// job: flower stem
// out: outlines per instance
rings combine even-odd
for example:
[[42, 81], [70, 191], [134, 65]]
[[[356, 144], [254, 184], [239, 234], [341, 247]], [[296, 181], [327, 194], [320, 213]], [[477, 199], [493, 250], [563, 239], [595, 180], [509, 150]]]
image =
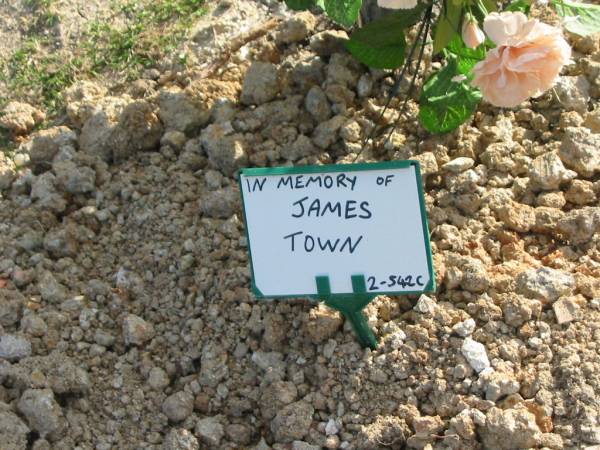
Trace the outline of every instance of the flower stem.
[[393, 87], [389, 92], [385, 104], [369, 134], [362, 141], [360, 150], [353, 159], [353, 163], [358, 159], [364, 150], [366, 145], [373, 137], [378, 129], [378, 124], [380, 123], [389, 107], [392, 99], [399, 94], [401, 82], [405, 74], [413, 60], [414, 54], [418, 45], [422, 41], [422, 48], [424, 47], [427, 37], [427, 30], [423, 36], [424, 28], [429, 26], [432, 10], [432, 5], [427, 10], [420, 24], [415, 40], [411, 46], [409, 53], [405, 61], [399, 74], [395, 80]]

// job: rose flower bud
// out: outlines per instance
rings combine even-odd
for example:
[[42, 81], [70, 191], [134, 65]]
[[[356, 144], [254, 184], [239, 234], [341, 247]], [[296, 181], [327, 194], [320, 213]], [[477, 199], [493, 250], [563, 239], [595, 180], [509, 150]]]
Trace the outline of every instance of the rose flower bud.
[[472, 49], [474, 49], [480, 45], [485, 41], [485, 36], [483, 32], [479, 27], [476, 20], [472, 16], [468, 16], [465, 21], [462, 27], [462, 38], [466, 46]]

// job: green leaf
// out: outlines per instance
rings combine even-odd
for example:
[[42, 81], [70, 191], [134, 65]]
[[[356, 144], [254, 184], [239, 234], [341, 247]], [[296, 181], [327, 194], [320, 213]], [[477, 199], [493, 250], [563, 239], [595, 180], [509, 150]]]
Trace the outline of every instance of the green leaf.
[[528, 0], [513, 0], [508, 6], [505, 10], [508, 11], [512, 11], [514, 12], [519, 11], [528, 14], [531, 6], [531, 2]]
[[286, 5], [290, 8], [290, 9], [299, 11], [301, 10], [305, 10], [309, 9], [315, 5], [315, 1], [313, 0], [285, 0]]
[[460, 26], [462, 11], [462, 5], [446, 1], [435, 29], [433, 44], [433, 52], [436, 54], [443, 50], [453, 38], [455, 36], [459, 35]]
[[484, 60], [486, 55], [486, 49], [484, 45], [480, 45], [475, 49], [468, 48], [464, 43], [461, 37], [457, 35], [452, 40], [447, 46], [446, 50], [457, 57], [457, 69], [460, 74], [469, 75], [473, 67], [480, 61]]
[[419, 118], [424, 128], [433, 133], [442, 133], [454, 130], [468, 119], [474, 112], [481, 99], [481, 94], [479, 90], [469, 85], [467, 81], [452, 81], [453, 77], [460, 75], [455, 57], [449, 57], [448, 65], [431, 76], [424, 85], [419, 102], [420, 104]]
[[381, 69], [393, 69], [399, 67], [404, 63], [405, 45], [404, 29], [410, 27], [421, 18], [424, 7], [419, 6], [410, 10], [405, 10], [389, 14], [378, 20], [368, 24], [353, 33], [346, 43], [346, 47], [355, 58], [369, 67]]
[[324, 0], [325, 11], [330, 18], [337, 23], [346, 27], [350, 27], [354, 25], [358, 17], [362, 2], [362, 0]]
[[481, 5], [484, 7], [487, 13], [495, 12], [498, 10], [497, 5], [495, 0], [480, 0]]
[[567, 0], [558, 0], [553, 3], [559, 16], [566, 19], [564, 26], [569, 32], [583, 36], [600, 33], [600, 6], [583, 3], [578, 3]]

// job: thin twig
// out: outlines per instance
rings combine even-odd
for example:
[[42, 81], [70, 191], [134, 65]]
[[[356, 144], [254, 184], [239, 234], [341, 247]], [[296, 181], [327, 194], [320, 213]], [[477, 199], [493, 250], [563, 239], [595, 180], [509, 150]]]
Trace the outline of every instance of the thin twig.
[[369, 133], [363, 140], [361, 144], [361, 148], [354, 158], [353, 163], [357, 160], [363, 152], [367, 143], [372, 139], [378, 129], [378, 125], [382, 120], [390, 105], [393, 98], [399, 93], [401, 82], [405, 74], [412, 62], [416, 48], [420, 41], [423, 40], [423, 44], [426, 39], [426, 33], [422, 40], [422, 34], [426, 23], [428, 23], [431, 16], [432, 7], [430, 6], [427, 10], [422, 21], [421, 22], [414, 41], [410, 48], [409, 53], [401, 70], [388, 94], [388, 97], [384, 106], [375, 122], [374, 126]]

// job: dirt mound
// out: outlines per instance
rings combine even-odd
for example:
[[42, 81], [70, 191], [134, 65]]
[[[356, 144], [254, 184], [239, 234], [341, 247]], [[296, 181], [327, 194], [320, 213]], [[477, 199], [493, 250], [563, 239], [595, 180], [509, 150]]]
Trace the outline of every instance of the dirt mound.
[[[600, 357], [596, 346], [600, 336], [600, 211], [599, 38], [573, 42], [578, 51], [555, 90], [513, 112], [482, 105], [471, 122], [448, 136], [430, 136], [417, 125], [414, 102], [387, 144], [382, 137], [360, 154], [359, 161], [411, 158], [421, 161], [438, 288], [434, 296], [378, 298], [365, 310], [381, 344], [375, 351], [361, 349], [350, 329], [337, 314], [303, 299], [261, 303], [251, 293], [246, 240], [235, 173], [240, 167], [351, 162], [361, 150], [361, 140], [372, 130], [393, 81], [384, 72], [367, 70], [342, 50], [343, 32], [331, 31], [308, 13], [245, 29], [226, 56], [187, 72], [151, 73], [116, 93], [90, 82], [75, 83], [66, 93], [68, 120], [64, 125], [30, 133], [13, 156], [0, 158], [0, 438], [10, 449], [165, 449], [232, 448], [273, 449], [486, 448], [582, 448], [600, 443]], [[33, 110], [22, 107], [25, 124], [35, 121]], [[382, 124], [394, 120], [395, 102]]]

